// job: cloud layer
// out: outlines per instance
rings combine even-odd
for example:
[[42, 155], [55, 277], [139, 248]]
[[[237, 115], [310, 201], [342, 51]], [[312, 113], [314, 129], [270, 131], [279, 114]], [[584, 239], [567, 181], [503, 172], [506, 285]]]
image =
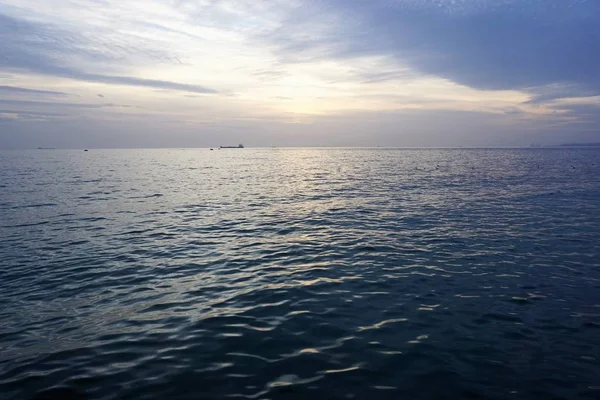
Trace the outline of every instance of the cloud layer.
[[[248, 143], [368, 145], [371, 138], [355, 131], [358, 126], [390, 145], [417, 143], [421, 145], [520, 145], [593, 139], [600, 126], [600, 4], [595, 0], [280, 0], [265, 2], [226, 0], [219, 1], [175, 0], [164, 1], [134, 0], [122, 4], [101, 0], [57, 0], [47, 4], [31, 0], [0, 0], [0, 125], [0, 147], [36, 146], [41, 124], [61, 124], [55, 132], [73, 138], [73, 131], [122, 132], [129, 140], [106, 139], [122, 144], [141, 146], [157, 143], [166, 146], [176, 131], [192, 145], [215, 145], [214, 140], [224, 135]], [[463, 130], [449, 129], [447, 121], [452, 121]], [[240, 130], [251, 136], [238, 139]], [[115, 103], [103, 102], [105, 96]]]
[[[367, 56], [379, 56], [388, 57], [418, 73], [442, 77], [470, 87], [488, 90], [528, 89], [535, 93], [544, 91], [544, 86], [561, 84], [565, 91], [555, 93], [554, 97], [580, 95], [600, 94], [600, 11], [600, 4], [595, 1], [534, 0], [460, 1], [382, 1], [339, 0], [327, 3], [325, 10], [318, 8], [306, 10], [304, 15], [291, 17], [274, 34], [268, 34], [284, 59], [300, 62], [308, 60], [333, 58], [343, 60]], [[324, 31], [320, 36], [309, 35], [306, 29], [313, 26]], [[327, 25], [328, 20], [337, 21], [335, 25]], [[389, 74], [389, 79], [394, 79], [394, 74]]]
[[[31, 73], [71, 79], [86, 82], [176, 90], [197, 93], [215, 93], [216, 90], [199, 85], [156, 79], [150, 79], [130, 76], [110, 75], [87, 71], [76, 67], [77, 61], [83, 59], [88, 63], [100, 64], [100, 67], [89, 68], [99, 70], [104, 68], [115, 69], [113, 64], [126, 60], [128, 53], [140, 53], [139, 48], [135, 47], [126, 47], [118, 43], [98, 49], [97, 44], [80, 34], [71, 32], [46, 23], [36, 23], [0, 14], [0, 37], [4, 44], [0, 51], [0, 68], [6, 71]], [[145, 57], [154, 62], [158, 61], [169, 60], [168, 55], [158, 50], [144, 53]]]

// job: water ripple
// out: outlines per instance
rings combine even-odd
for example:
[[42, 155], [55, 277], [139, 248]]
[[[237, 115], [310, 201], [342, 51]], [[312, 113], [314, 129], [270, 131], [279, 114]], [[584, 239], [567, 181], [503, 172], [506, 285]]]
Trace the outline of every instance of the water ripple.
[[192, 150], [0, 152], [2, 171], [0, 214], [0, 398], [158, 399], [163, 398], [415, 398], [488, 398], [492, 399], [599, 398], [598, 335], [600, 328], [600, 168], [600, 153], [595, 149], [465, 150], [313, 149], [245, 150], [241, 152], [211, 152]]

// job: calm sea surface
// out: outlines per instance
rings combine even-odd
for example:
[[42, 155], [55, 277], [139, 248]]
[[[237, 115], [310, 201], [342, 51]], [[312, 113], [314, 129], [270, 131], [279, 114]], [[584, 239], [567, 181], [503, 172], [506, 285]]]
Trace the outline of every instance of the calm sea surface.
[[257, 399], [600, 399], [600, 149], [562, 149], [426, 150], [363, 149], [123, 150], [41, 150], [0, 152], [0, 398], [169, 399], [253, 398]]

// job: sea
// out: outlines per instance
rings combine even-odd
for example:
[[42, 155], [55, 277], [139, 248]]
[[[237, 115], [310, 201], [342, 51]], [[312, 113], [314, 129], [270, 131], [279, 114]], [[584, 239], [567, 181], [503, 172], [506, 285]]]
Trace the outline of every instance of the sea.
[[515, 149], [253, 148], [238, 149], [40, 150], [0, 151], [0, 399], [600, 399], [600, 148], [554, 148]]

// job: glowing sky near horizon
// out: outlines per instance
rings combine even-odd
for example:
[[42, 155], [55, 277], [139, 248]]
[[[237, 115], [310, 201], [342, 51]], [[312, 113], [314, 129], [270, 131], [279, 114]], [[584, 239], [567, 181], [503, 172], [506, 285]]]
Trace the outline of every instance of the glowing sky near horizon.
[[600, 4], [595, 0], [332, 0], [328, 1], [138, 0], [123, 2], [107, 0], [0, 0], [0, 147], [191, 147], [243, 142], [248, 146], [292, 145], [477, 146], [547, 144], [600, 139]]

